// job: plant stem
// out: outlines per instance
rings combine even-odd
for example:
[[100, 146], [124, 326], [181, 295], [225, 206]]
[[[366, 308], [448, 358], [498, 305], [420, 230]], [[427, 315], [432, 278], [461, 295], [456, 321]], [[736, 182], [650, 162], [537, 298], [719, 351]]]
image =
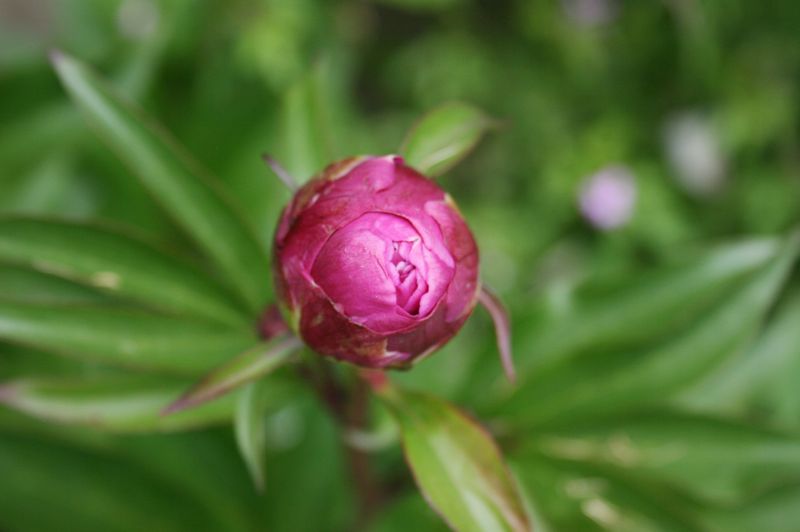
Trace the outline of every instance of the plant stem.
[[350, 386], [345, 386], [332, 372], [328, 362], [321, 360], [316, 360], [303, 369], [303, 374], [312, 386], [320, 399], [340, 426], [345, 454], [358, 505], [355, 525], [353, 529], [357, 531], [365, 530], [383, 499], [381, 488], [374, 475], [369, 453], [348, 441], [347, 433], [367, 429], [370, 386], [362, 377], [356, 376]]
[[[379, 485], [373, 473], [369, 453], [345, 440], [345, 447], [351, 475], [358, 500], [358, 512], [355, 526], [355, 530], [365, 530], [382, 500], [382, 493]], [[348, 424], [344, 430], [362, 430], [367, 427], [368, 419], [368, 411], [369, 391], [367, 383], [358, 377], [354, 382], [349, 405]]]

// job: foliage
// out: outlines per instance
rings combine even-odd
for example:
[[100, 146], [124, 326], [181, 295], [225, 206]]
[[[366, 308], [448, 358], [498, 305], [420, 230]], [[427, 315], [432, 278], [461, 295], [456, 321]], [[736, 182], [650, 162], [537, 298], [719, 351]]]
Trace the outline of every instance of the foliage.
[[[376, 530], [494, 530], [699, 530], [795, 530], [800, 506], [800, 354], [797, 274], [800, 162], [797, 155], [800, 14], [792, 2], [710, 2], [399, 0], [394, 1], [39, 1], [0, 14], [0, 528], [12, 530]], [[489, 319], [479, 312], [449, 345], [408, 372], [366, 377], [377, 393], [369, 395], [349, 366], [320, 363], [282, 336], [263, 343], [256, 324], [271, 300], [269, 248], [278, 213], [290, 195], [260, 162], [265, 151], [303, 180], [332, 160], [358, 153], [397, 153], [442, 181], [479, 237], [483, 278], [510, 307], [518, 383], [509, 385], [499, 367]], [[619, 165], [635, 176], [637, 195], [632, 219], [614, 231], [598, 230], [582, 219], [577, 199], [588, 176]], [[344, 408], [324, 393], [332, 383], [354, 388]]]

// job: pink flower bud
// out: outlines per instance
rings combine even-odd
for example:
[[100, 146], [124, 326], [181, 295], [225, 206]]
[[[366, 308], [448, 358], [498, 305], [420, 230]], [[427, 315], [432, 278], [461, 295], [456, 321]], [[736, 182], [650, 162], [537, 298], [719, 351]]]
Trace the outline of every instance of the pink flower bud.
[[317, 352], [370, 368], [401, 367], [443, 345], [458, 331], [476, 305], [478, 290], [478, 251], [472, 234], [451, 199], [435, 183], [403, 164], [402, 158], [396, 156], [352, 158], [332, 164], [322, 174], [301, 188], [282, 214], [275, 236], [274, 274], [279, 300], [292, 328]]

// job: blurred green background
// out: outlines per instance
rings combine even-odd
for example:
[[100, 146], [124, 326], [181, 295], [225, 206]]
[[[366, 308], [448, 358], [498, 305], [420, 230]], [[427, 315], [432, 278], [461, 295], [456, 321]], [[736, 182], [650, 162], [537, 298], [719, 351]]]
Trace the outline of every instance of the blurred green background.
[[[269, 151], [295, 175], [307, 178], [331, 160], [354, 154], [396, 152], [407, 131], [423, 113], [449, 100], [470, 102], [496, 119], [496, 126], [466, 160], [439, 180], [460, 205], [480, 242], [483, 280], [504, 298], [513, 315], [515, 355], [524, 378], [516, 391], [501, 382], [490, 321], [480, 310], [448, 348], [397, 379], [414, 388], [435, 391], [473, 411], [493, 429], [520, 479], [539, 530], [799, 530], [800, 520], [800, 298], [791, 234], [800, 219], [800, 12], [794, 0], [759, 2], [711, 0], [328, 0], [197, 1], [179, 0], [0, 0], [0, 212], [121, 223], [173, 248], [190, 252], [185, 239], [135, 179], [91, 131], [70, 103], [47, 61], [47, 49], [58, 47], [91, 64], [160, 122], [204, 165], [224, 181], [268, 245], [281, 206], [290, 195], [261, 163], [260, 154]], [[123, 436], [41, 423], [7, 409], [0, 410], [0, 530], [347, 530], [354, 506], [335, 428], [309, 392], [299, 392], [275, 408], [267, 420], [266, 491], [261, 495], [252, 487], [228, 426], [179, 434]], [[417, 495], [395, 445], [375, 454], [392, 494], [374, 521], [374, 530], [440, 530], [443, 526]], [[57, 356], [2, 342], [0, 334], [0, 378], [75, 372], [75, 365]], [[0, 298], [37, 295], [19, 286], [18, 270], [0, 268]]]

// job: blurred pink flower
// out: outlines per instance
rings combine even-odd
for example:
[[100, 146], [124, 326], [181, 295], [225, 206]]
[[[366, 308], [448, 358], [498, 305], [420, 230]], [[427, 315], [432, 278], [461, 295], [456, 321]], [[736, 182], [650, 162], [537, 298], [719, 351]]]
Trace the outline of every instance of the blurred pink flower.
[[579, 197], [580, 210], [585, 219], [595, 227], [602, 230], [611, 230], [622, 226], [628, 222], [632, 215], [635, 207], [637, 192], [634, 176], [626, 167], [617, 165], [607, 167], [588, 177], [581, 190]]

